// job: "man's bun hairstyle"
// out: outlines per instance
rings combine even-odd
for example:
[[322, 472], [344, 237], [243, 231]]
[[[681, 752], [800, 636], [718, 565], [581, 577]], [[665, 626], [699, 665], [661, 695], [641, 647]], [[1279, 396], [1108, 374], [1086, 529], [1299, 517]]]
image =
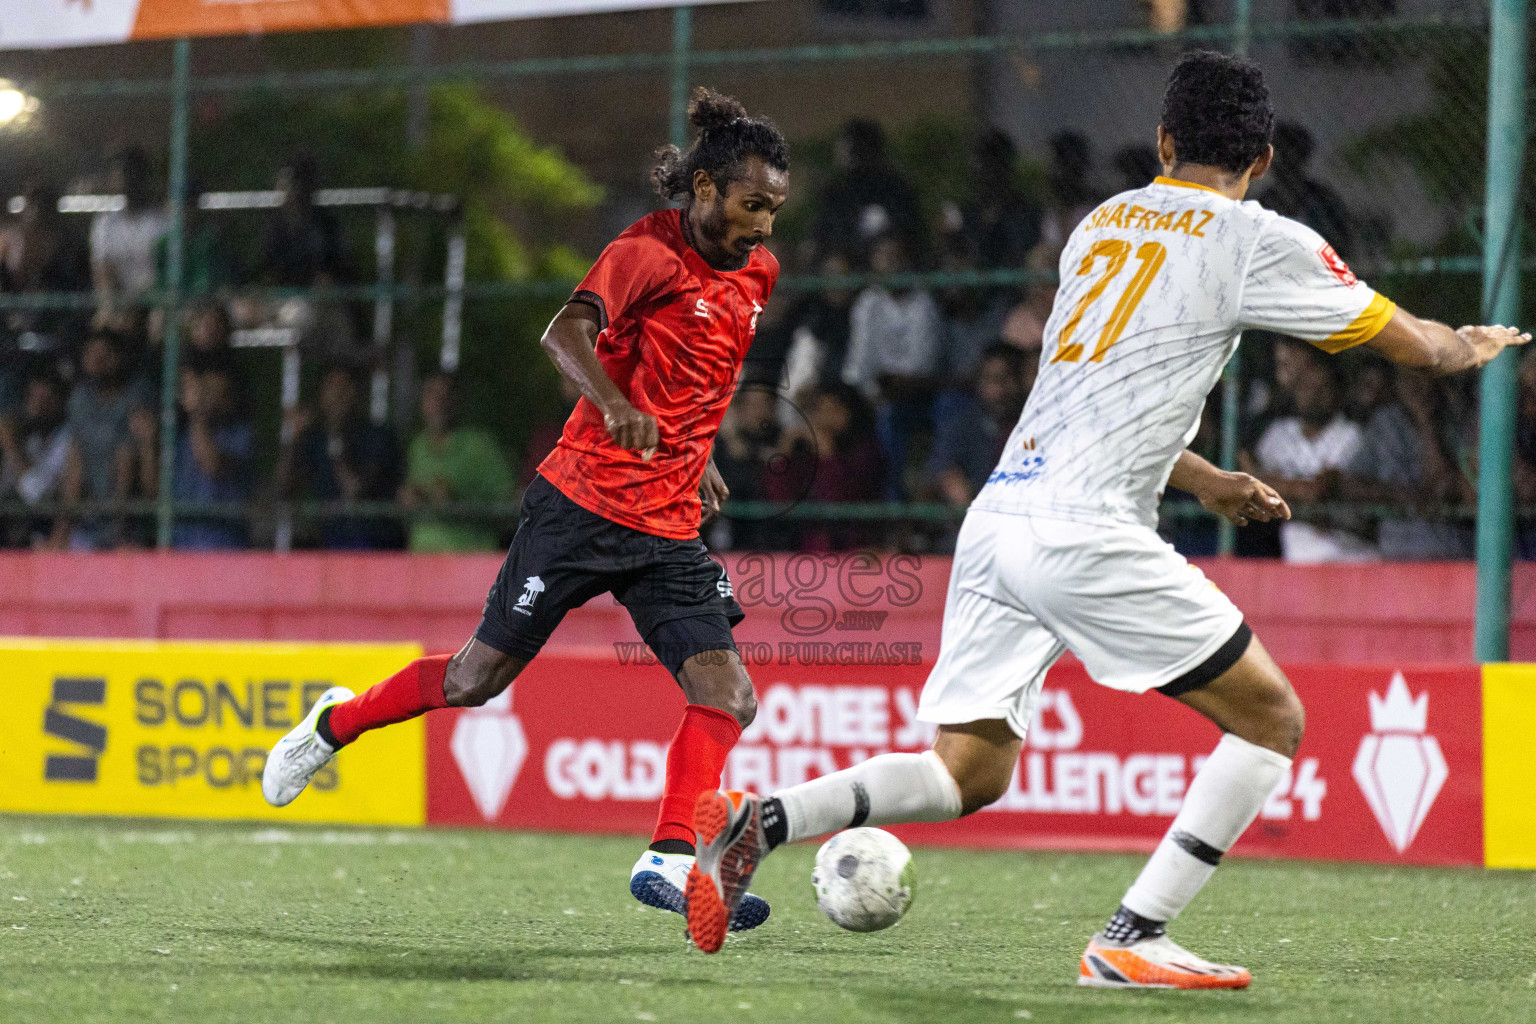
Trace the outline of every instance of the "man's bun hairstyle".
[[659, 148], [651, 174], [652, 186], [664, 200], [683, 203], [693, 196], [693, 178], [697, 170], [704, 170], [723, 193], [729, 183], [739, 177], [741, 164], [749, 157], [757, 156], [773, 169], [787, 172], [789, 164], [789, 148], [778, 128], [765, 118], [751, 117], [737, 100], [704, 87], [697, 87], [688, 110], [689, 121], [696, 133], [693, 141], [685, 151], [672, 144]]
[[1177, 162], [1213, 166], [1239, 175], [1263, 155], [1272, 140], [1275, 117], [1260, 67], [1248, 60], [1203, 49], [1185, 54], [1168, 77], [1160, 124], [1173, 138]]

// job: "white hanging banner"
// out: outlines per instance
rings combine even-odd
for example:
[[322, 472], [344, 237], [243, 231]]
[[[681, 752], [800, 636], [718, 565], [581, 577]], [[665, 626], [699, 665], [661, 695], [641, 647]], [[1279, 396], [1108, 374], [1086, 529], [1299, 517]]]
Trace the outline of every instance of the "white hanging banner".
[[454, 24], [686, 5], [686, 0], [369, 0], [10, 0], [0, 4], [0, 50], [106, 44], [141, 39], [240, 34], [420, 23]]

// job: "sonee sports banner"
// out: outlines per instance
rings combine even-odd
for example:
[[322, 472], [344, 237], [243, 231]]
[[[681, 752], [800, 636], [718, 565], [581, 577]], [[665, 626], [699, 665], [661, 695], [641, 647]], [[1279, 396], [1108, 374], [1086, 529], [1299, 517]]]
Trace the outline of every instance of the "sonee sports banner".
[[[481, 708], [445, 711], [367, 734], [337, 757], [294, 805], [273, 810], [260, 797], [260, 776], [266, 753], [331, 684], [360, 691], [420, 654], [415, 645], [315, 645], [3, 640], [0, 645], [7, 713], [0, 730], [0, 811], [401, 825], [423, 824], [633, 833], [651, 829], [664, 779], [666, 749], [684, 702], [664, 668], [625, 657], [543, 655], [526, 670], [514, 690]], [[1298, 666], [1286, 668], [1308, 711], [1307, 733], [1292, 767], [1234, 851], [1241, 855], [1399, 863], [1536, 868], [1536, 802], [1528, 796], [1536, 767], [1536, 666]], [[1189, 783], [1219, 738], [1216, 728], [1160, 694], [1133, 696], [1097, 687], [1075, 662], [1063, 662], [1048, 677], [1010, 788], [996, 805], [963, 821], [896, 829], [912, 841], [1015, 848], [1150, 849], [1166, 830]], [[924, 750], [933, 730], [916, 719], [917, 699], [928, 668], [919, 658], [843, 659], [834, 667], [752, 650], [760, 712], [727, 763], [726, 786], [768, 791], [847, 766], [886, 750]]]
[[284, 809], [270, 808], [261, 797], [260, 779], [268, 749], [308, 713], [317, 697], [334, 684], [361, 691], [421, 654], [416, 645], [316, 645], [0, 640], [5, 716], [0, 725], [0, 811], [296, 821], [382, 825], [420, 825], [424, 819], [423, 727], [419, 720], [382, 731], [363, 744], [342, 752], [316, 776], [304, 797]]
[[[1526, 741], [1536, 723], [1536, 668], [1490, 666], [1487, 700], [1479, 667], [1302, 665], [1286, 669], [1308, 711], [1307, 733], [1293, 765], [1235, 851], [1240, 855], [1443, 865], [1536, 866], [1536, 814], [1527, 795], [1536, 759]], [[515, 694], [478, 709], [438, 713], [427, 720], [429, 823], [577, 831], [634, 832], [651, 828], [663, 783], [666, 749], [684, 704], [664, 669], [619, 664], [617, 659], [544, 656], [517, 681]], [[1161, 694], [1130, 695], [1096, 686], [1077, 663], [1064, 662], [1050, 673], [1010, 789], [995, 806], [960, 822], [897, 828], [902, 837], [919, 842], [1021, 848], [1149, 850], [1168, 828], [1187, 786], [1220, 737], [1215, 726]], [[768, 791], [853, 764], [882, 751], [926, 749], [933, 731], [914, 717], [927, 665], [816, 667], [790, 661], [754, 667], [760, 711], [727, 763], [726, 787]]]
[[419, 23], [459, 24], [664, 6], [687, 6], [690, 0], [8, 0], [0, 6], [0, 50], [105, 44], [141, 39], [308, 30]]

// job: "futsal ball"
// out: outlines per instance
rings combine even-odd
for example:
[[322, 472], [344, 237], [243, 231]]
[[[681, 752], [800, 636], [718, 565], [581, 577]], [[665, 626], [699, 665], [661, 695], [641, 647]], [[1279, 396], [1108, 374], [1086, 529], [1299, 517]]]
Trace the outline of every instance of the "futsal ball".
[[897, 923], [910, 907], [915, 894], [916, 874], [909, 849], [892, 834], [877, 828], [863, 827], [840, 832], [827, 841], [817, 852], [812, 880], [819, 907], [836, 925], [857, 932], [870, 932], [885, 929]]

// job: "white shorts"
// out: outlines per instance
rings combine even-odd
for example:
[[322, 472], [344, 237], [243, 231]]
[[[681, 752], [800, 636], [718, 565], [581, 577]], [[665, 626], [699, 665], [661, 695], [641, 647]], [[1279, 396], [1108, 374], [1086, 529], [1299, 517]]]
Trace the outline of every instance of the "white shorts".
[[1002, 718], [1022, 737], [1030, 723], [1045, 673], [1066, 649], [1077, 655], [1096, 683], [1138, 694], [1172, 682], [1209, 660], [1243, 628], [1243, 614], [1204, 575], [1149, 528], [1129, 525], [1100, 525], [974, 509], [969, 510], [959, 535], [945, 607], [940, 654], [923, 690], [917, 717], [928, 723], [951, 724]]

